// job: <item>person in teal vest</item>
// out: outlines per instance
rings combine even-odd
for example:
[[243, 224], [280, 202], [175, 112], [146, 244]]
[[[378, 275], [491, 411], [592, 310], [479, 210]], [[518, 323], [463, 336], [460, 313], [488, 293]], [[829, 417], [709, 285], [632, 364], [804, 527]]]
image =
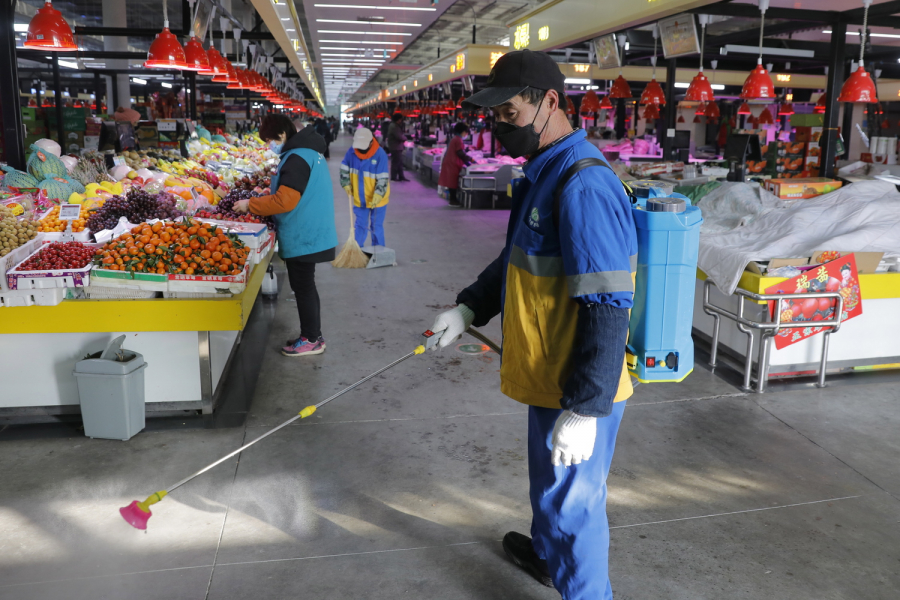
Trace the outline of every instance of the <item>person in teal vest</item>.
[[293, 357], [318, 355], [325, 351], [326, 345], [321, 329], [320, 301], [315, 282], [315, 264], [334, 260], [338, 240], [335, 226], [334, 203], [331, 178], [323, 154], [326, 149], [326, 141], [310, 126], [298, 132], [289, 118], [279, 114], [269, 114], [262, 120], [259, 130], [259, 137], [281, 156], [277, 171], [271, 182], [272, 195], [262, 196], [236, 202], [233, 209], [238, 212], [249, 212], [262, 216], [275, 216], [280, 256], [285, 262], [291, 287], [295, 294], [301, 328], [300, 335], [282, 348], [282, 355]]

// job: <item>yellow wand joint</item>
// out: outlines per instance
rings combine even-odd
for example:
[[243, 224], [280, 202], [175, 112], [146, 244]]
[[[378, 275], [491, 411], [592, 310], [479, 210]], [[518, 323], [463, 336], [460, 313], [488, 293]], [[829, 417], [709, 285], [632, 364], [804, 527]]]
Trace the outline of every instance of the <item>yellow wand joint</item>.
[[301, 418], [306, 418], [310, 416], [314, 413], [316, 412], [316, 407], [311, 405], [311, 406], [306, 407], [300, 411], [299, 416], [300, 414]]
[[425, 352], [425, 348], [424, 345], [420, 345], [415, 348], [414, 353], [417, 355], [423, 354]]
[[149, 512], [149, 506], [157, 503], [163, 499], [167, 495], [167, 491], [162, 490], [150, 495], [146, 500], [137, 503], [138, 508], [145, 512]]

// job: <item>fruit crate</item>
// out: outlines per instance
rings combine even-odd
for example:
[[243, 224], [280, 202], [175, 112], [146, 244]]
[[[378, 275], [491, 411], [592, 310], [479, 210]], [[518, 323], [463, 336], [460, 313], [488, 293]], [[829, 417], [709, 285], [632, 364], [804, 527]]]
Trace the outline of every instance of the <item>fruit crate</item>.
[[36, 238], [27, 242], [15, 249], [5, 256], [0, 257], [0, 294], [11, 291], [7, 283], [7, 271], [13, 267], [19, 264], [41, 247], [43, 240], [43, 234], [39, 234]]
[[[42, 245], [6, 272], [6, 280], [9, 290], [29, 290], [74, 287], [82, 287], [90, 285], [90, 274], [93, 267], [93, 262], [79, 269], [45, 270], [19, 270], [20, 265], [41, 251], [44, 243], [50, 242], [46, 238], [41, 240]], [[99, 246], [92, 244], [86, 245], [94, 248]]]
[[83, 290], [87, 299], [151, 299], [156, 298], [158, 292], [139, 289], [130, 289], [111, 287], [105, 287], [93, 285], [84, 288]]
[[262, 245], [257, 248], [258, 249], [250, 251], [250, 256], [252, 263], [254, 266], [260, 263], [265, 258], [275, 245], [276, 237], [275, 232], [270, 232], [268, 237], [265, 240]]
[[166, 275], [143, 273], [134, 273], [126, 271], [114, 271], [95, 267], [92, 272], [90, 283], [91, 287], [107, 287], [125, 290], [140, 290], [148, 292], [168, 292], [168, 279]]
[[233, 221], [228, 221], [202, 218], [194, 219], [206, 223], [213, 224], [226, 230], [228, 234], [233, 234], [237, 235], [240, 241], [243, 242], [248, 249], [258, 249], [266, 240], [266, 236], [268, 229], [267, 224], [248, 223]]
[[[66, 241], [75, 241], [85, 243], [90, 242], [92, 238], [90, 230], [86, 228], [84, 230], [70, 234], [72, 239]], [[58, 242], [63, 241], [63, 237], [66, 235], [65, 232], [40, 232], [46, 242]]]
[[231, 294], [238, 294], [244, 291], [248, 282], [251, 265], [248, 260], [240, 274], [223, 276], [174, 274], [168, 275], [168, 292], [185, 292]]

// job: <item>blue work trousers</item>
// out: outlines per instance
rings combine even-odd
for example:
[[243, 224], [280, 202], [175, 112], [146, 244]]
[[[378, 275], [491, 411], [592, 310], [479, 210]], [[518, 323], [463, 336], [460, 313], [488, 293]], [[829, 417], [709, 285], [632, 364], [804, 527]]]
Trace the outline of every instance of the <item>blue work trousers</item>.
[[611, 415], [597, 419], [597, 434], [593, 454], [590, 459], [577, 465], [554, 467], [551, 462], [553, 429], [562, 410], [530, 406], [528, 436], [530, 493], [533, 512], [532, 543], [537, 556], [546, 560], [555, 586], [565, 600], [612, 600], [612, 591], [608, 573], [609, 529], [606, 510], [607, 488], [606, 482], [615, 447], [617, 433], [627, 402], [614, 402]]
[[387, 206], [377, 208], [371, 209], [363, 207], [353, 207], [355, 219], [355, 238], [360, 247], [364, 245], [370, 231], [373, 246], [385, 246], [384, 230], [383, 225]]

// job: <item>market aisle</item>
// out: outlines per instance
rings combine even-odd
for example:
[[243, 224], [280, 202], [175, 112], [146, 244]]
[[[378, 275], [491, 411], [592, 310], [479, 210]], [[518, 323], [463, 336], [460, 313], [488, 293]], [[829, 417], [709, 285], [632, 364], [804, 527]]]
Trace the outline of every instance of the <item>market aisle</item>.
[[[0, 441], [0, 600], [93, 600], [100, 598], [214, 600], [308, 598], [385, 600], [398, 598], [539, 600], [560, 597], [523, 575], [504, 558], [499, 541], [508, 529], [527, 531], [530, 518], [525, 457], [525, 408], [499, 394], [497, 355], [471, 356], [454, 348], [413, 358], [189, 485], [156, 506], [146, 535], [124, 525], [115, 508], [182, 476], [412, 349], [419, 335], [501, 249], [508, 212], [451, 210], [426, 184], [394, 184], [386, 221], [387, 246], [397, 250], [398, 267], [373, 270], [318, 269], [327, 352], [319, 357], [288, 359], [277, 349], [297, 332], [296, 306], [286, 285], [278, 300], [255, 395], [245, 425], [230, 429], [144, 432], [128, 443], [72, 438]], [[682, 385], [641, 385], [626, 410], [610, 479], [611, 573], [617, 600], [828, 598], [894, 599], [900, 586], [896, 540], [900, 518], [900, 474], [896, 466], [899, 392], [890, 383], [748, 396], [698, 367]], [[332, 147], [339, 239], [347, 238], [347, 208], [335, 176], [350, 138], [343, 134]], [[499, 341], [497, 322], [483, 330]]]

